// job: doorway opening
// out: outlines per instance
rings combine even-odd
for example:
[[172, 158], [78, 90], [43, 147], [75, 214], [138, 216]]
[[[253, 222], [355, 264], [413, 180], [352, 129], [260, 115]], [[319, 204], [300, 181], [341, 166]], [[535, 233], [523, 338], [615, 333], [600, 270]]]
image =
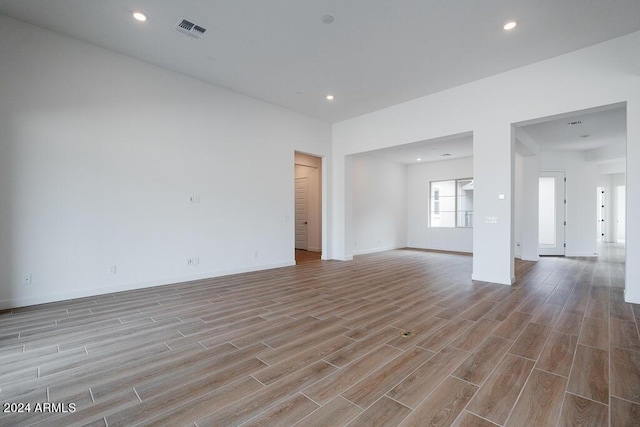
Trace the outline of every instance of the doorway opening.
[[[564, 250], [564, 257], [600, 257], [601, 265], [608, 265], [606, 275], [626, 276], [625, 267], [626, 202], [629, 195], [625, 187], [626, 183], [627, 111], [625, 103], [618, 103], [531, 120], [516, 124], [518, 139], [534, 148], [530, 167], [526, 170], [521, 169], [523, 183], [532, 182], [528, 187], [521, 185], [520, 192], [523, 198], [531, 196], [529, 212], [534, 212], [539, 216], [515, 236], [524, 240], [528, 235], [526, 231], [530, 228], [536, 235], [531, 241], [536, 243], [539, 255], [551, 255], [550, 249]], [[539, 171], [566, 171], [566, 205], [556, 199], [555, 182], [547, 181], [548, 193], [555, 195], [547, 199], [539, 198], [538, 190], [544, 191], [545, 182], [537, 180], [543, 175]], [[556, 206], [563, 208], [566, 219], [559, 219], [553, 212], [559, 213]], [[561, 228], [566, 230], [564, 241], [558, 235]], [[540, 202], [539, 211], [533, 204]], [[543, 208], [544, 200], [548, 200], [547, 207]], [[522, 241], [516, 240], [516, 246]]]
[[295, 259], [297, 264], [304, 262], [321, 260], [322, 250], [322, 158], [311, 155], [295, 152], [295, 199], [294, 216], [295, 230], [294, 235]]

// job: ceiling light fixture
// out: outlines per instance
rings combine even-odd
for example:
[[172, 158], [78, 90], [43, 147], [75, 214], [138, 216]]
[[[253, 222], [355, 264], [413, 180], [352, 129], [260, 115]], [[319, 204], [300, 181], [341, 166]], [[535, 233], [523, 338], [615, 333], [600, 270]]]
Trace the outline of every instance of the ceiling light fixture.
[[329, 93], [326, 97], [327, 100], [330, 101], [334, 100], [334, 96], [330, 94]]
[[421, 162], [421, 158], [420, 158], [415, 159], [419, 162], [420, 160]]
[[144, 22], [147, 20], [147, 17], [145, 13], [136, 10], [132, 12], [132, 15], [137, 21]]
[[323, 17], [322, 15], [321, 21], [325, 24], [332, 24], [334, 21], [334, 17], [331, 15], [324, 15]]
[[517, 25], [517, 22], [515, 21], [511, 21], [509, 22], [508, 22], [503, 26], [504, 30], [510, 30], [514, 29]]

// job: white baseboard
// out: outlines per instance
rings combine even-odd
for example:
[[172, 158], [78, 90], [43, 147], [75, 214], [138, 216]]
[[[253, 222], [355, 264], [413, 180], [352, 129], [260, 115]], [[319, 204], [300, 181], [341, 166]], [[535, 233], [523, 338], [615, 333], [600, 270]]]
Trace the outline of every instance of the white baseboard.
[[593, 252], [566, 252], [565, 255], [567, 257], [598, 257], [598, 254]]
[[360, 255], [374, 253], [381, 252], [403, 248], [406, 246], [399, 246], [391, 245], [389, 246], [385, 246], [381, 247], [373, 248], [358, 250], [353, 252], [354, 255]]
[[48, 294], [8, 300], [0, 301], [0, 310], [64, 301], [72, 299], [96, 296], [113, 293], [147, 288], [157, 286], [172, 285], [185, 282], [212, 278], [250, 272], [273, 269], [295, 265], [295, 261], [288, 261], [277, 263], [267, 264], [224, 270], [218, 270], [210, 272], [205, 272], [192, 275], [176, 277], [151, 281], [120, 284], [112, 286], [97, 288], [92, 288], [66, 292]]
[[347, 256], [343, 257], [334, 257], [330, 258], [333, 260], [344, 261], [351, 261], [353, 260], [353, 256]]

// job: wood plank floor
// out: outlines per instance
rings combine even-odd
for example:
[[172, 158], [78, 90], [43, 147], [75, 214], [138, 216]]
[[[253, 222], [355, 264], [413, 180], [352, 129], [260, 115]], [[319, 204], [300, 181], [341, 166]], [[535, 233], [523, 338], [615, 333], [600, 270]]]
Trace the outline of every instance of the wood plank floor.
[[[145, 425], [250, 426], [515, 426], [640, 425], [640, 337], [638, 333], [639, 307], [623, 301], [624, 271], [623, 248], [603, 245], [600, 259], [549, 257], [536, 262], [516, 262], [517, 282], [513, 287], [470, 281], [472, 258], [466, 255], [409, 250], [399, 250], [359, 256], [352, 262], [319, 261], [278, 269], [112, 294], [0, 312], [0, 402], [32, 404], [30, 413], [0, 413], [0, 425], [121, 426]], [[36, 403], [51, 402], [56, 412], [36, 411]], [[76, 411], [58, 405], [74, 403]]]

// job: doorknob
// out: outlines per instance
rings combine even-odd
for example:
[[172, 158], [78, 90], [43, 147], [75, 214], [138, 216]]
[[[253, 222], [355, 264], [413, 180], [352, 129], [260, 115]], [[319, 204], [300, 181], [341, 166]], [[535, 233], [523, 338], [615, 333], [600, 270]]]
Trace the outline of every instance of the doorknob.
[[304, 224], [307, 225], [308, 223], [309, 222], [305, 221]]

